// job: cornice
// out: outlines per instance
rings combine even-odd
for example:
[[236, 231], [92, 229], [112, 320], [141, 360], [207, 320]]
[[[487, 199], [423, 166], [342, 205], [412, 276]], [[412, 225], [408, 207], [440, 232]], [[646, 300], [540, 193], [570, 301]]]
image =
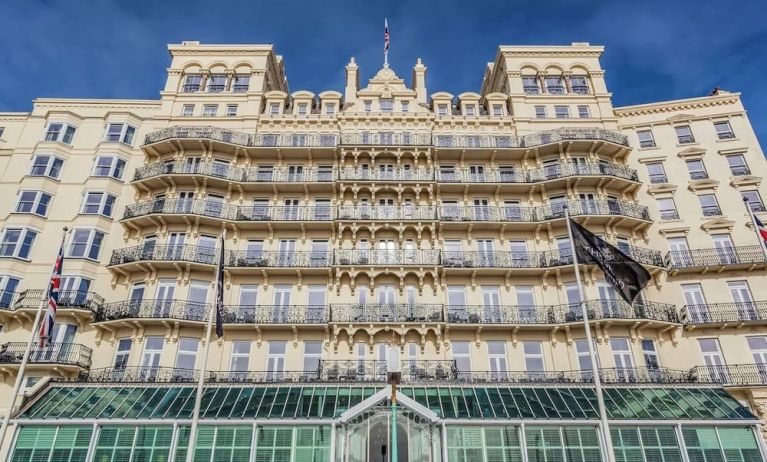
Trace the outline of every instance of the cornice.
[[619, 117], [626, 117], [638, 115], [643, 115], [704, 108], [738, 103], [740, 98], [740, 93], [728, 93], [703, 97], [666, 101], [614, 108], [615, 114]]

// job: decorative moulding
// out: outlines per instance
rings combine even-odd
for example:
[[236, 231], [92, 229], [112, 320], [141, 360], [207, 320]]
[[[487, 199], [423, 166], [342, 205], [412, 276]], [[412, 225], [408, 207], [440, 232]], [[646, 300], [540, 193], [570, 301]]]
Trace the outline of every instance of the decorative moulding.
[[734, 187], [751, 186], [759, 186], [761, 182], [761, 177], [752, 175], [745, 175], [739, 176], [732, 177], [730, 184]]
[[668, 158], [665, 156], [655, 156], [653, 157], [647, 157], [636, 159], [640, 163], [646, 163], [661, 162], [666, 160]]
[[652, 195], [663, 194], [674, 194], [677, 189], [677, 185], [672, 184], [668, 183], [657, 184], [653, 185], [648, 188], [648, 193]]
[[744, 147], [740, 147], [738, 148], [721, 149], [716, 152], [721, 155], [727, 155], [741, 153], [748, 151], [748, 148]]
[[712, 230], [719, 230], [723, 229], [732, 230], [735, 224], [735, 221], [725, 218], [721, 217], [711, 219], [701, 224], [701, 228], [705, 231], [708, 232]]
[[691, 191], [697, 191], [709, 189], [716, 190], [718, 189], [719, 181], [708, 178], [710, 179], [690, 180], [688, 188]]
[[690, 147], [679, 152], [677, 156], [681, 158], [687, 158], [702, 157], [707, 151], [704, 149], [694, 147]]
[[667, 235], [680, 234], [686, 235], [690, 232], [690, 227], [673, 227], [675, 228], [671, 228], [661, 229], [660, 228], [659, 233], [665, 236]]

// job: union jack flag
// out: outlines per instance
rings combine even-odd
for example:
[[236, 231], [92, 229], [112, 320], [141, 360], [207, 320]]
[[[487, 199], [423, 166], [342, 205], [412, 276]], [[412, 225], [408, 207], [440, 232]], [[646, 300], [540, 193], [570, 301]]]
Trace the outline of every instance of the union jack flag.
[[63, 242], [58, 255], [52, 273], [48, 291], [48, 302], [44, 318], [41, 323], [39, 330], [39, 339], [41, 348], [45, 347], [49, 342], [51, 333], [53, 329], [57, 310], [60, 290], [61, 277], [64, 254]]
[[388, 27], [388, 21], [389, 20], [385, 19], [385, 23], [384, 40], [385, 44], [384, 45], [384, 52], [388, 52], [390, 45], [390, 35]]
[[753, 216], [755, 224], [756, 224], [757, 228], [757, 230], [762, 240], [766, 243], [767, 243], [767, 229], [764, 224], [760, 221], [758, 217], [754, 214]]

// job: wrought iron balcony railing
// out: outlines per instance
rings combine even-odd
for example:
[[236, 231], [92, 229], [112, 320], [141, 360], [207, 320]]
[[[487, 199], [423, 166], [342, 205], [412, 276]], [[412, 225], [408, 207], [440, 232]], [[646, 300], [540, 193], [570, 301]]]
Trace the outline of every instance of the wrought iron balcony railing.
[[628, 137], [618, 132], [597, 128], [561, 128], [528, 135], [521, 137], [522, 142], [522, 146], [527, 148], [566, 141], [590, 140], [597, 141], [604, 141], [628, 147]]
[[322, 134], [290, 133], [253, 135], [209, 126], [174, 126], [152, 132], [146, 135], [144, 144], [148, 145], [171, 139], [207, 139], [241, 146], [258, 147], [334, 147], [338, 144], [338, 135], [334, 133]]
[[[100, 368], [82, 372], [78, 377], [78, 381], [86, 382], [105, 383], [192, 383], [199, 381], [200, 371], [195, 369], [187, 369], [168, 367], [111, 367], [109, 368]], [[210, 376], [210, 372], [205, 375]]]
[[571, 252], [547, 251], [506, 252], [500, 251], [442, 251], [441, 265], [447, 268], [546, 268], [573, 264]]
[[[94, 311], [101, 307], [104, 302], [104, 298], [94, 292], [90, 291], [65, 290], [59, 292], [58, 309], [78, 309]], [[42, 298], [48, 291], [40, 289], [28, 289], [19, 293], [12, 305], [10, 305], [6, 308], [15, 310], [22, 309], [37, 309], [41, 302]]]
[[254, 183], [313, 182], [331, 182], [335, 180], [335, 170], [331, 167], [306, 167], [302, 166], [284, 167], [263, 166], [259, 167], [241, 167], [219, 162], [209, 162], [189, 163], [185, 161], [172, 161], [168, 162], [157, 162], [137, 168], [134, 174], [134, 181], [142, 180], [167, 175], [197, 175], [217, 178], [229, 181]]
[[341, 133], [341, 145], [369, 145], [392, 146], [408, 146], [431, 145], [431, 137], [430, 133], [396, 132], [365, 132], [361, 133]]
[[671, 251], [666, 254], [665, 261], [666, 265], [674, 269], [692, 268], [714, 266], [723, 266], [767, 262], [764, 252], [760, 246], [756, 245], [754, 246], [746, 246], [685, 250], [677, 250]]
[[639, 181], [637, 170], [617, 164], [602, 162], [597, 163], [567, 163], [530, 170], [527, 174], [527, 178], [528, 182], [535, 182], [577, 176], [607, 176], [625, 179], [633, 181]]
[[109, 266], [146, 261], [164, 261], [187, 262], [213, 265], [217, 263], [218, 250], [214, 248], [201, 246], [189, 245], [142, 245], [114, 250], [111, 257]]
[[439, 220], [447, 222], [473, 221], [502, 222], [535, 222], [537, 208], [533, 207], [524, 207], [514, 204], [513, 205], [495, 206], [472, 206], [442, 205], [439, 209]]
[[337, 219], [342, 220], [405, 220], [410, 221], [437, 220], [436, 206], [387, 206], [383, 205], [373, 206], [356, 206], [342, 205], [337, 207]]
[[328, 305], [225, 305], [222, 317], [223, 323], [250, 324], [323, 324], [328, 321]]
[[211, 201], [203, 199], [166, 199], [151, 199], [126, 206], [123, 218], [127, 219], [154, 214], [183, 215], [196, 215], [236, 221], [332, 221], [335, 217], [335, 207], [328, 205], [302, 206], [271, 206], [265, 205], [235, 206], [222, 203], [218, 201]]
[[360, 266], [388, 266], [393, 265], [414, 266], [425, 265], [434, 266], [439, 265], [440, 259], [440, 250], [401, 249], [381, 250], [382, 249], [368, 250], [354, 250], [343, 249], [334, 251], [334, 265], [345, 266], [353, 265]]
[[441, 148], [498, 148], [502, 149], [517, 148], [523, 147], [520, 143], [520, 138], [509, 135], [489, 135], [467, 134], [456, 135], [452, 134], [435, 134], [432, 141], [434, 146]]
[[713, 383], [734, 386], [761, 385], [767, 385], [767, 364], [763, 363], [758, 363], [754, 364], [744, 364], [709, 366], [696, 366], [691, 370], [691, 374], [694, 380], [701, 383]]
[[391, 169], [374, 165], [369, 168], [357, 167], [344, 167], [339, 169], [338, 178], [342, 180], [371, 181], [416, 181], [431, 182], [435, 180], [434, 169], [418, 167], [412, 168], [398, 167]]
[[332, 322], [414, 322], [443, 322], [443, 304], [423, 304], [419, 303], [409, 304], [382, 303], [377, 304], [369, 303], [361, 304], [331, 304], [331, 314], [330, 318]]
[[[318, 372], [319, 381], [336, 382], [376, 382], [387, 381], [387, 361], [381, 360], [321, 360]], [[454, 360], [402, 360], [400, 365], [403, 382], [438, 381], [448, 381], [455, 380], [457, 376], [457, 370]]]
[[571, 216], [594, 215], [599, 215], [622, 216], [650, 221], [649, 211], [647, 207], [636, 204], [615, 199], [609, 199], [607, 200], [572, 200], [538, 208], [536, 212], [536, 217], [537, 221], [541, 221], [562, 218], [565, 216], [565, 211], [564, 206], [567, 205]]
[[229, 253], [226, 265], [232, 267], [269, 267], [292, 268], [317, 268], [328, 267], [332, 265], [332, 253], [328, 251], [270, 251], [234, 250]]
[[134, 318], [153, 318], [198, 321], [205, 321], [209, 308], [209, 304], [184, 300], [170, 299], [145, 299], [141, 300], [128, 300], [105, 304], [97, 314], [97, 321], [110, 321]]
[[701, 324], [735, 322], [743, 322], [763, 320], [767, 320], [767, 301], [752, 301], [744, 302], [684, 305], [681, 310], [681, 319], [684, 324]]
[[[464, 382], [491, 382], [514, 383], [593, 383], [593, 374], [591, 370], [570, 370], [568, 371], [459, 371], [457, 379]], [[599, 368], [599, 375], [603, 383], [618, 384], [649, 383], [689, 383], [693, 381], [690, 372], [686, 371], [662, 368], [633, 367], [635, 368]]]
[[[80, 344], [72, 343], [54, 343], [42, 348], [38, 344], [33, 344], [29, 358], [29, 363], [42, 364], [53, 364], [77, 366], [83, 368], [89, 368], [91, 364], [92, 349], [88, 347]], [[0, 345], [0, 364], [18, 364], [22, 361], [25, 349], [27, 345], [26, 342], [10, 342]]]

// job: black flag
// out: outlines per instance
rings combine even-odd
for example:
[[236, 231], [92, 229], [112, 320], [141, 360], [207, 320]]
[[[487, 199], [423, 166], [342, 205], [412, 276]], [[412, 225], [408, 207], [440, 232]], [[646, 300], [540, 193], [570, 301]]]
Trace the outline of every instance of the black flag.
[[579, 262], [596, 264], [604, 272], [606, 280], [629, 304], [633, 304], [634, 299], [647, 284], [652, 277], [644, 267], [617, 248], [611, 245], [570, 219], [574, 244]]
[[216, 296], [215, 303], [216, 316], [215, 323], [216, 334], [220, 339], [223, 335], [222, 315], [224, 294], [223, 288], [224, 280], [224, 237], [222, 234], [221, 238], [221, 242], [218, 267], [217, 270]]

